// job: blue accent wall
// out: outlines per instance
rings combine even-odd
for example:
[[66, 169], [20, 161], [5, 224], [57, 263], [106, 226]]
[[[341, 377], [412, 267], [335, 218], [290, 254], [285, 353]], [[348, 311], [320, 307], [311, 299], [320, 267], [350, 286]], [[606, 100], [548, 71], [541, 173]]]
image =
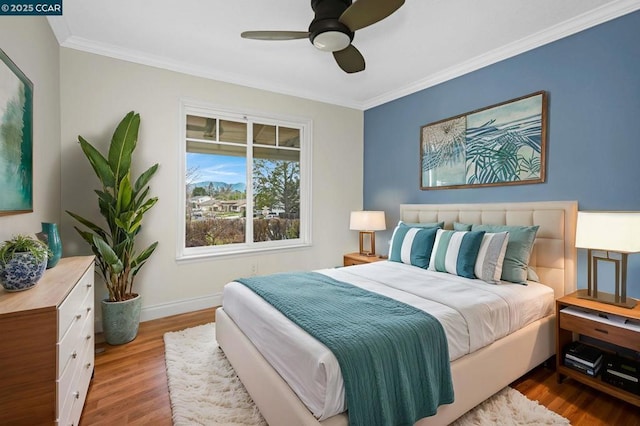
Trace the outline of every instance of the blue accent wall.
[[[578, 200], [580, 210], [640, 210], [640, 12], [635, 12], [598, 26], [424, 90], [367, 110], [364, 115], [364, 209], [385, 210], [387, 217], [387, 226], [392, 228], [399, 218], [399, 203], [456, 203], [561, 200]], [[548, 95], [547, 159], [546, 183], [538, 184], [462, 189], [420, 191], [419, 168], [419, 147], [421, 126], [535, 92], [545, 90]], [[640, 254], [631, 254], [628, 283], [630, 296], [640, 298]], [[579, 250], [578, 287], [584, 287], [586, 272], [585, 254]], [[378, 234], [379, 247], [384, 250], [392, 229]]]

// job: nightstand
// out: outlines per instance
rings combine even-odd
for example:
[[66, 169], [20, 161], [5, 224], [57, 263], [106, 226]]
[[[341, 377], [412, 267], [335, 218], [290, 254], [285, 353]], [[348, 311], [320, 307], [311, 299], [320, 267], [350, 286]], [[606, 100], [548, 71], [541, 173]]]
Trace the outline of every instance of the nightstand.
[[343, 255], [343, 264], [346, 268], [346, 266], [350, 266], [368, 263], [371, 263], [387, 259], [377, 255], [373, 256], [368, 256], [360, 254], [356, 252], [355, 253], [351, 253]]
[[559, 382], [568, 377], [632, 404], [640, 408], [640, 396], [604, 382], [598, 377], [592, 377], [569, 368], [563, 365], [563, 348], [574, 339], [574, 335], [583, 335], [638, 352], [640, 352], [640, 332], [637, 328], [627, 327], [620, 322], [616, 322], [602, 317], [615, 315], [619, 321], [627, 319], [636, 322], [640, 321], [640, 303], [634, 309], [629, 309], [585, 299], [580, 299], [578, 295], [586, 290], [577, 291], [556, 300], [557, 331], [556, 336], [556, 370]]

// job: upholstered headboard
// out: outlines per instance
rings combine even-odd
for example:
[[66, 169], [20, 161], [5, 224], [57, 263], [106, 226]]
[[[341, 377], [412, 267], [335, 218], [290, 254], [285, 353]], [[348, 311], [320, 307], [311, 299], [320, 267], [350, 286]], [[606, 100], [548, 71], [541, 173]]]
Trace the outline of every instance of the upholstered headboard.
[[541, 282], [553, 288], [557, 298], [576, 290], [576, 269], [577, 257], [575, 245], [575, 232], [577, 212], [577, 201], [552, 201], [546, 202], [460, 204], [401, 204], [400, 209], [400, 219], [406, 222], [445, 222], [445, 229], [453, 229], [453, 222], [472, 224], [520, 225], [528, 226], [539, 225], [529, 265], [534, 268]]

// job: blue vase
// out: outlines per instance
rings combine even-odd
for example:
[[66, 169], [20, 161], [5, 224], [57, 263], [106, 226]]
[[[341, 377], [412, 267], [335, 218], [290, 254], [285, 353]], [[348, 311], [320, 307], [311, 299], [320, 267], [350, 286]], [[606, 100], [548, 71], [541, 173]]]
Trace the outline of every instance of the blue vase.
[[48, 246], [52, 253], [52, 256], [48, 260], [46, 268], [48, 269], [54, 267], [58, 262], [62, 256], [62, 245], [57, 225], [56, 223], [48, 223], [42, 222], [42, 232], [46, 237], [46, 241]]

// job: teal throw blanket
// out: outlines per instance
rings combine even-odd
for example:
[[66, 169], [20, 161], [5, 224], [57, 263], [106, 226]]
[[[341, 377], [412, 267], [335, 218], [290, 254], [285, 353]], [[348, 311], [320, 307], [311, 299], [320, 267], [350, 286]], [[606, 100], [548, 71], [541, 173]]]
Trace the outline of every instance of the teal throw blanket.
[[303, 329], [328, 347], [338, 360], [344, 381], [350, 426], [386, 426], [413, 425], [417, 419], [435, 414], [439, 405], [452, 403], [454, 399], [446, 335], [441, 325], [433, 316], [403, 303], [315, 272], [285, 273], [236, 280], [255, 292]]

